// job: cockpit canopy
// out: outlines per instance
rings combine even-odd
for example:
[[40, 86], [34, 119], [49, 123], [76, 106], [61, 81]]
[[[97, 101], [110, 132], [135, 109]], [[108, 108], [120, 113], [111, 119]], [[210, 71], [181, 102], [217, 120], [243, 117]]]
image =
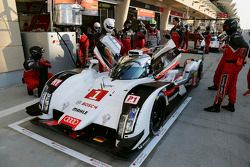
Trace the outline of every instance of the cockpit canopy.
[[150, 73], [150, 64], [151, 60], [150, 56], [146, 55], [141, 55], [143, 56], [126, 56], [122, 58], [116, 66], [112, 69], [110, 73], [110, 77], [113, 79], [124, 80], [129, 80], [142, 78], [147, 77]]

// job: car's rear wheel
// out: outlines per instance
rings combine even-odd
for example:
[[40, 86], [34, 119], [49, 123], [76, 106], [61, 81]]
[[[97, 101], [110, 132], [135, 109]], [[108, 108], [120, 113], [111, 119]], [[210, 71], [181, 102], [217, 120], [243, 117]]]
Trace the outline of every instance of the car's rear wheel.
[[163, 93], [159, 93], [159, 94], [156, 99], [153, 106], [151, 114], [150, 123], [150, 129], [151, 135], [155, 135], [158, 134], [159, 131], [164, 121], [164, 115], [166, 111], [166, 102], [165, 97]]

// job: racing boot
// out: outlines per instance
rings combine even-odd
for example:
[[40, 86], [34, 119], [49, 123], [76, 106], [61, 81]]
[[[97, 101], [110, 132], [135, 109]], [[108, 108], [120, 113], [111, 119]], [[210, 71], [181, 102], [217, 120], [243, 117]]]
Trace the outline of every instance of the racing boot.
[[214, 85], [210, 86], [209, 85], [208, 90], [218, 90], [218, 88]]
[[223, 105], [222, 108], [227, 110], [231, 112], [235, 112], [235, 109], [234, 104], [229, 102], [228, 105]]
[[211, 106], [203, 109], [206, 111], [209, 112], [216, 112], [216, 113], [220, 112], [220, 105], [219, 104], [215, 104]]

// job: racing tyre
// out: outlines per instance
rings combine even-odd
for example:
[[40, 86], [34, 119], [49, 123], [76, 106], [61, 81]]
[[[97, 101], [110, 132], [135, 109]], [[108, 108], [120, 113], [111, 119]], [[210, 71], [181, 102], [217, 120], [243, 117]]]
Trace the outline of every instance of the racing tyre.
[[164, 116], [166, 109], [166, 102], [165, 97], [163, 93], [160, 93], [157, 97], [154, 103], [151, 114], [150, 123], [150, 131], [151, 135], [157, 135], [159, 130], [161, 127], [164, 121]]

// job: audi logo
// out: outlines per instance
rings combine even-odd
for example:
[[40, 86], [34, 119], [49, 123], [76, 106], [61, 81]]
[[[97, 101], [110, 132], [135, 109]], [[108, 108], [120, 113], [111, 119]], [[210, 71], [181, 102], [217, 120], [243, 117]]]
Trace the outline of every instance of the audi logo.
[[63, 118], [63, 122], [73, 125], [78, 125], [80, 122], [81, 121], [72, 117], [66, 116]]

